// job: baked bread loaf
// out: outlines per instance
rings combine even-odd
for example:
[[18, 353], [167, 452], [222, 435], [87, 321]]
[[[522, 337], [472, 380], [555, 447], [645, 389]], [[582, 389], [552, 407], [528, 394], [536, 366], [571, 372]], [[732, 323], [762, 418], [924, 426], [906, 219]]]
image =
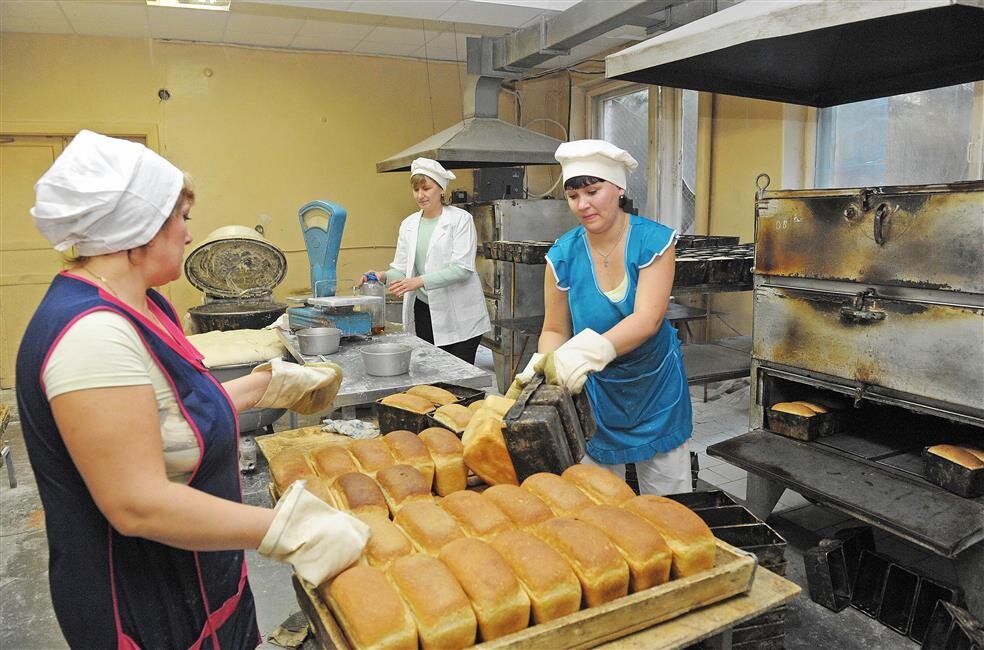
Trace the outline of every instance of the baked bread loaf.
[[677, 502], [667, 498], [654, 495], [640, 495], [622, 505], [625, 509], [640, 516], [654, 526], [663, 537], [673, 553], [671, 575], [675, 578], [688, 576], [713, 567], [716, 553], [714, 538], [708, 526], [690, 509]]
[[354, 515], [371, 528], [371, 536], [364, 550], [364, 556], [370, 565], [386, 570], [394, 560], [414, 552], [413, 545], [401, 530], [387, 517], [378, 513], [359, 513]]
[[665, 582], [669, 579], [672, 561], [672, 552], [664, 539], [654, 526], [639, 516], [618, 507], [607, 505], [596, 505], [584, 510], [578, 515], [578, 519], [594, 526], [604, 533], [619, 551], [628, 566], [630, 574], [629, 592], [634, 593]]
[[483, 407], [485, 403], [485, 399], [481, 399], [475, 401], [468, 405], [469, 410], [474, 412]]
[[619, 552], [603, 533], [590, 524], [568, 517], [556, 517], [532, 528], [531, 532], [559, 552], [567, 560], [581, 584], [583, 600], [589, 608], [627, 595], [629, 583], [629, 568]]
[[530, 599], [520, 585], [509, 565], [495, 549], [487, 543], [478, 539], [464, 538], [451, 542], [443, 547], [437, 558], [450, 569], [468, 597], [477, 619], [481, 640], [489, 641], [526, 628], [530, 619]]
[[447, 429], [433, 427], [421, 431], [417, 438], [426, 446], [434, 465], [434, 474], [433, 489], [438, 495], [445, 496], [459, 490], [467, 489], [467, 469], [464, 462], [464, 447], [458, 437]]
[[522, 488], [538, 496], [552, 511], [557, 516], [575, 517], [582, 510], [595, 504], [586, 495], [573, 484], [554, 474], [546, 472], [540, 472], [527, 477], [521, 485]]
[[580, 583], [565, 558], [550, 546], [529, 532], [516, 529], [504, 530], [489, 542], [510, 566], [530, 599], [535, 624], [547, 622], [579, 610], [582, 598]]
[[402, 506], [411, 501], [432, 501], [430, 489], [424, 478], [418, 470], [410, 465], [401, 464], [387, 467], [382, 469], [377, 473], [376, 478], [391, 513], [395, 514]]
[[487, 395], [484, 401], [484, 407], [489, 409], [496, 413], [500, 418], [504, 417], [511, 407], [515, 404], [516, 400], [502, 396], [494, 395]]
[[434, 410], [434, 405], [430, 400], [422, 396], [405, 393], [397, 393], [381, 398], [380, 403], [399, 409], [422, 414], [428, 413]]
[[984, 468], [984, 461], [968, 449], [960, 446], [945, 444], [929, 446], [926, 451], [931, 454], [943, 458], [968, 469], [974, 470]]
[[409, 538], [417, 551], [431, 555], [436, 557], [443, 546], [451, 541], [464, 537], [462, 530], [453, 517], [435, 503], [428, 501], [414, 501], [406, 504], [398, 510], [394, 518], [394, 522]]
[[808, 407], [798, 403], [790, 402], [782, 402], [773, 405], [769, 408], [774, 411], [792, 414], [804, 417], [813, 417], [816, 413], [815, 411]]
[[358, 471], [355, 461], [349, 453], [346, 446], [338, 444], [326, 444], [311, 450], [308, 454], [311, 464], [318, 476], [332, 481], [342, 474]]
[[440, 407], [435, 411], [432, 417], [436, 420], [451, 430], [457, 433], [463, 432], [474, 413], [465, 406], [458, 404], [450, 404]]
[[354, 566], [339, 574], [335, 579], [320, 586], [318, 591], [332, 612], [353, 648], [361, 649], [368, 648], [383, 650], [416, 650], [418, 642], [417, 627], [408, 607], [395, 587], [380, 569], [367, 566]]
[[462, 648], [473, 645], [476, 637], [477, 622], [468, 598], [450, 570], [435, 557], [419, 554], [414, 554], [397, 559], [390, 567], [388, 575], [407, 604], [416, 622], [422, 650]]
[[492, 486], [483, 491], [482, 495], [497, 505], [502, 512], [521, 528], [529, 528], [554, 517], [551, 509], [536, 495], [516, 485], [503, 484]]
[[334, 482], [322, 477], [316, 477], [307, 480], [305, 487], [308, 491], [329, 505], [336, 508], [338, 507], [334, 493], [332, 489], [332, 483]]
[[441, 406], [453, 403], [459, 399], [451, 392], [436, 386], [426, 385], [418, 385], [405, 390], [406, 394], [421, 396], [428, 400], [436, 406]]
[[273, 456], [269, 461], [269, 472], [278, 497], [296, 480], [309, 479], [316, 477], [314, 470], [309, 466], [306, 455], [303, 451], [296, 448], [288, 448]]
[[385, 434], [383, 438], [396, 462], [411, 465], [417, 469], [423, 476], [429, 491], [433, 481], [434, 469], [434, 463], [426, 445], [419, 438], [415, 433], [405, 430], [396, 430]]
[[381, 438], [355, 440], [350, 444], [349, 449], [361, 472], [370, 476], [374, 476], [378, 470], [396, 464], [395, 460], [387, 445]]
[[337, 505], [340, 508], [355, 513], [375, 513], [389, 517], [389, 510], [384, 495], [375, 480], [364, 474], [357, 472], [352, 472], [338, 477], [333, 484], [333, 491]]
[[798, 400], [790, 403], [797, 404], [808, 408], [815, 413], [826, 413], [830, 410], [826, 407], [816, 403], [807, 401]]
[[634, 497], [635, 493], [626, 482], [608, 470], [595, 465], [580, 463], [567, 468], [561, 475], [563, 479], [573, 484], [596, 504], [618, 505]]
[[464, 461], [468, 468], [490, 485], [503, 484], [518, 485], [518, 479], [510, 456], [506, 447], [502, 432], [503, 423], [502, 418], [489, 408], [480, 408], [472, 417], [462, 435], [462, 442], [464, 446]]
[[440, 500], [439, 505], [454, 518], [466, 535], [487, 541], [496, 534], [508, 528], [515, 527], [512, 522], [493, 502], [477, 492], [466, 490], [461, 490], [447, 496]]
[[964, 449], [982, 461], [984, 461], [984, 450], [974, 448], [970, 447], [965, 447]]

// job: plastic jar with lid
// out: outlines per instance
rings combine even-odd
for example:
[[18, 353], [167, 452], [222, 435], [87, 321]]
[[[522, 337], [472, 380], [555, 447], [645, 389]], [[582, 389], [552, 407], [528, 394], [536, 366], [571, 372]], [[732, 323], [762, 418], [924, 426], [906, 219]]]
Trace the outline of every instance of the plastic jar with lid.
[[372, 327], [371, 331], [373, 335], [380, 335], [384, 332], [385, 326], [385, 302], [386, 288], [373, 271], [366, 275], [366, 280], [359, 289], [361, 295], [365, 296], [378, 298], [378, 301], [374, 301], [365, 308], [372, 315]]

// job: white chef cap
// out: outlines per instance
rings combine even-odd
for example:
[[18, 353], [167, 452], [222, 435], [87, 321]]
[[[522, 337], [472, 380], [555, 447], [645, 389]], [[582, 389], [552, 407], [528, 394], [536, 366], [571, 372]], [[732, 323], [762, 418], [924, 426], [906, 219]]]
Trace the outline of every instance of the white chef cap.
[[626, 170], [633, 171], [638, 165], [637, 161], [626, 151], [608, 142], [600, 140], [579, 140], [560, 144], [555, 153], [555, 157], [562, 166], [563, 181], [580, 176], [591, 176], [607, 180], [621, 188], [626, 188]]
[[417, 158], [412, 161], [410, 171], [412, 176], [418, 174], [424, 174], [436, 182], [441, 188], [446, 190], [450, 180], [454, 180], [457, 177], [453, 173], [446, 169], [438, 162], [432, 159], [426, 158]]
[[36, 203], [30, 211], [38, 229], [60, 252], [75, 246], [79, 256], [91, 256], [131, 249], [148, 243], [160, 229], [174, 208], [184, 183], [184, 174], [168, 161], [139, 143], [106, 136], [82, 129], [35, 185]]

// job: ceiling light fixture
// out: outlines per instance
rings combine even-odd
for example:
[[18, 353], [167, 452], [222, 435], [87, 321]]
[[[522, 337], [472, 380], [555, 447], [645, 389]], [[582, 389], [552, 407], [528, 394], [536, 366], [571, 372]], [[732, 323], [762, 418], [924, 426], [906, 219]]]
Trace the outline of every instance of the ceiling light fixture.
[[218, 11], [229, 11], [232, 0], [145, 0], [148, 6], [211, 10]]

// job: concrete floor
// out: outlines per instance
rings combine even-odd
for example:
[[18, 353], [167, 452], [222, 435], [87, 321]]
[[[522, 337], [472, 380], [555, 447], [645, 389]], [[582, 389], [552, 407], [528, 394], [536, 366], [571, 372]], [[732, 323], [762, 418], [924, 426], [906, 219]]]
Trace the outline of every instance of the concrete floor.
[[[13, 490], [7, 485], [5, 473], [0, 477], [0, 649], [66, 648], [51, 609], [47, 581], [47, 549], [42, 512], [34, 480], [28, 464], [19, 425], [15, 418], [4, 435], [11, 445], [19, 484]], [[808, 600], [802, 558], [803, 552], [840, 527], [859, 524], [833, 510], [808, 503], [798, 495], [786, 491], [768, 523], [786, 539], [787, 577], [803, 587], [803, 593], [789, 604], [786, 615], [786, 648], [917, 648], [917, 644], [849, 607], [836, 614]], [[745, 471], [705, 455], [706, 446], [747, 431], [748, 388], [731, 383], [712, 387], [709, 402], [702, 402], [703, 390], [692, 388], [695, 419], [694, 449], [700, 454], [700, 489], [722, 489], [741, 500], [745, 495]], [[260, 628], [265, 637], [298, 609], [286, 567], [249, 552], [248, 561]], [[954, 580], [951, 565], [893, 537], [875, 532], [878, 551], [944, 579]], [[259, 472], [244, 477], [244, 493], [249, 503], [270, 506], [266, 480]], [[7, 404], [13, 398], [7, 390], [0, 397]], [[491, 364], [487, 355], [479, 358], [479, 365]], [[277, 428], [286, 428], [287, 418], [281, 418]], [[317, 423], [302, 419], [297, 426]], [[264, 647], [277, 647], [265, 642]]]

